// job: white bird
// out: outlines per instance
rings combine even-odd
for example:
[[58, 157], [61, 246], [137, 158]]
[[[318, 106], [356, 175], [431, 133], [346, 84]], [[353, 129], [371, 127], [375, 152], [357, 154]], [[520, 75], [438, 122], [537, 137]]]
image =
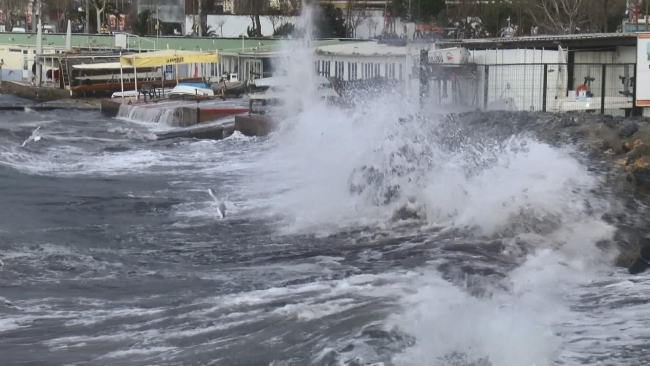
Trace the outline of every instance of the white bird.
[[218, 213], [222, 219], [225, 218], [226, 214], [226, 207], [224, 202], [217, 199], [212, 189], [208, 187], [208, 192], [213, 199], [214, 199], [216, 204], [217, 204], [217, 209]]
[[37, 127], [27, 139], [23, 142], [22, 147], [23, 147], [28, 143], [32, 141], [39, 141], [41, 138], [41, 136], [37, 134], [37, 131], [41, 128], [39, 127], [41, 126]]

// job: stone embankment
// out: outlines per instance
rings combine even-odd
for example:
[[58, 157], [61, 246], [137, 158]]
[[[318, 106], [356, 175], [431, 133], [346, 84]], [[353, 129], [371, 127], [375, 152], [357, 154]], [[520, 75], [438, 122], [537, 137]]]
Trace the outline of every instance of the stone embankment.
[[516, 112], [495, 111], [491, 112], [473, 112], [447, 115], [439, 128], [456, 130], [457, 134], [467, 133], [473, 136], [490, 136], [504, 139], [514, 135], [528, 135], [555, 146], [572, 145], [585, 155], [590, 169], [598, 170], [605, 182], [605, 188], [623, 208], [616, 212], [605, 214], [603, 219], [620, 228], [616, 240], [620, 253], [616, 264], [627, 267], [640, 258], [639, 253], [646, 252], [650, 253], [650, 240], [646, 238], [650, 233], [650, 227], [644, 214], [650, 202], [650, 145], [650, 118], [642, 117], [614, 117], [610, 115], [590, 114], [555, 114], [536, 112]]

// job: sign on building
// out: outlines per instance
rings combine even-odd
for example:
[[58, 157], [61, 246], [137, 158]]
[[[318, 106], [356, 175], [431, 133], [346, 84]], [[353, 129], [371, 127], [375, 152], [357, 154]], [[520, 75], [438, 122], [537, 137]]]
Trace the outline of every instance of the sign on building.
[[637, 48], [636, 79], [634, 82], [636, 93], [636, 107], [650, 106], [650, 34], [638, 34], [637, 39]]

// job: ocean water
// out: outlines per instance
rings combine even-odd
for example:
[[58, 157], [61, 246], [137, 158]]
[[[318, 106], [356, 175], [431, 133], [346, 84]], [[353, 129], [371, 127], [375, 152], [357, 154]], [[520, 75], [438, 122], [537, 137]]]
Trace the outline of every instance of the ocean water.
[[[403, 96], [389, 93], [360, 99], [354, 108], [341, 109], [319, 101], [309, 83], [312, 61], [308, 52], [297, 48], [284, 70], [302, 88], [287, 96], [286, 115], [279, 131], [266, 138], [249, 138], [237, 133], [222, 141], [183, 139], [156, 141], [154, 135], [169, 128], [164, 123], [102, 117], [98, 112], [0, 112], [0, 259], [0, 352], [2, 365], [436, 365], [447, 366], [640, 365], [650, 364], [649, 275], [632, 276], [614, 265], [617, 229], [600, 218], [616, 209], [617, 197], [605, 193], [603, 178], [573, 146], [555, 147], [523, 135], [494, 138], [438, 128], [440, 117], [434, 114], [412, 118], [416, 110]], [[228, 216], [220, 220], [208, 187], [225, 200]], [[39, 126], [40, 141], [22, 142]], [[308, 25], [314, 15], [308, 12], [301, 19]]]
[[[0, 268], [0, 350], [4, 364], [75, 365], [105, 364], [152, 365], [467, 365], [487, 359], [494, 365], [638, 365], [648, 362], [648, 276], [632, 276], [610, 264], [615, 249], [601, 250], [596, 243], [611, 240], [616, 229], [599, 218], [610, 206], [605, 198], [591, 194], [602, 182], [573, 152], [524, 137], [446, 150], [427, 127], [436, 122], [398, 122], [398, 109], [378, 100], [357, 110], [330, 110], [324, 119], [324, 104], [288, 120], [286, 128], [267, 138], [249, 138], [238, 134], [221, 141], [188, 140], [156, 141], [151, 137], [165, 126], [102, 117], [98, 112], [0, 112], [0, 256], [5, 265]], [[219, 219], [208, 188], [226, 200], [227, 219]], [[41, 140], [20, 146], [38, 125]], [[376, 169], [370, 177], [358, 173], [364, 166]], [[395, 215], [405, 206], [418, 215]], [[352, 185], [366, 186], [353, 192]]]

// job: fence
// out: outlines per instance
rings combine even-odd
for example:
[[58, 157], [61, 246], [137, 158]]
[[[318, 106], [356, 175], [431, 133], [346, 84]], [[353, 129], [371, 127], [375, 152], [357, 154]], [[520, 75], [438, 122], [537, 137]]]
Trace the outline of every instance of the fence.
[[635, 103], [635, 90], [634, 85], [636, 64], [521, 64], [473, 65], [462, 67], [451, 67], [430, 64], [425, 75], [426, 80], [420, 79], [422, 90], [428, 101], [435, 104], [452, 104], [487, 110], [497, 109], [560, 112], [594, 112], [615, 115], [625, 115], [631, 113]]

